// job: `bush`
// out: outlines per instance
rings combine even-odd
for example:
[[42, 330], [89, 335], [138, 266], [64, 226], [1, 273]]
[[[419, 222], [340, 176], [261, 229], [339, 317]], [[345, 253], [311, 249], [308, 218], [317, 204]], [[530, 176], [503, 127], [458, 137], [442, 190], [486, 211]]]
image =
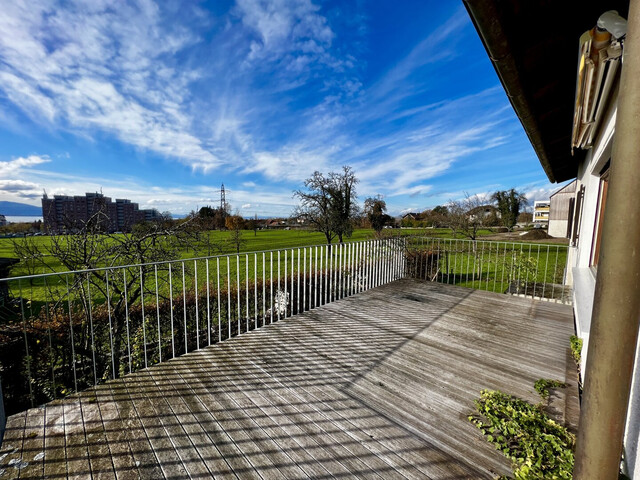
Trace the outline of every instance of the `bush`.
[[406, 273], [410, 276], [416, 278], [428, 278], [430, 279], [439, 273], [439, 264], [441, 254], [444, 253], [436, 250], [432, 250], [416, 248], [408, 250], [405, 254], [406, 262]]

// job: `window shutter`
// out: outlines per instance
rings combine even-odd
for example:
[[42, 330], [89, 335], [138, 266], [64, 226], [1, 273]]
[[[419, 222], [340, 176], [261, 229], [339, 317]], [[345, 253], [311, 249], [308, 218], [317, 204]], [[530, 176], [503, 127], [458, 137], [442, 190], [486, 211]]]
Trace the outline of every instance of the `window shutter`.
[[572, 198], [569, 199], [568, 214], [567, 225], [566, 231], [565, 238], [571, 238], [571, 234], [573, 225], [575, 202], [576, 199], [572, 197]]
[[585, 187], [581, 186], [576, 198], [575, 209], [574, 214], [573, 233], [571, 241], [571, 246], [577, 246], [579, 240], [580, 230], [580, 226], [582, 210], [584, 195]]

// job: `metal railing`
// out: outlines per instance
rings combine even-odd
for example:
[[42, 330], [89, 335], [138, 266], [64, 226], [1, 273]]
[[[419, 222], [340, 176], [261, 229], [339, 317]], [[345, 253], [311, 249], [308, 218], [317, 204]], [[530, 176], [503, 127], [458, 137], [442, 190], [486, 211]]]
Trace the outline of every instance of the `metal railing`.
[[176, 357], [311, 309], [402, 278], [408, 277], [570, 304], [570, 291], [564, 284], [567, 246], [420, 237], [398, 237], [340, 244], [311, 246], [17, 277], [0, 280], [7, 284], [11, 299], [0, 307], [0, 365], [7, 413], [11, 414]]
[[571, 288], [565, 285], [568, 246], [560, 245], [474, 240], [448, 239], [440, 239], [429, 237], [409, 237], [407, 241], [406, 276], [490, 291], [570, 304], [571, 300]]
[[2, 444], [6, 426], [6, 416], [5, 412], [3, 396], [2, 391], [2, 383], [0, 379], [0, 447]]
[[0, 313], [2, 321], [0, 362], [7, 413], [11, 414], [173, 358], [183, 354], [398, 279], [405, 275], [405, 239], [389, 238], [341, 244], [323, 245], [83, 270], [0, 279], [8, 284], [11, 299]]

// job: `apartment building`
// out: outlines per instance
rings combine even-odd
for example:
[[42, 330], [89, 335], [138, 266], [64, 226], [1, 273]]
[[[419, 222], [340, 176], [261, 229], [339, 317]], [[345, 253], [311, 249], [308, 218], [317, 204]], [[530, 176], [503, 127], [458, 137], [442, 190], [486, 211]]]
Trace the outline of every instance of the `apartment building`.
[[535, 224], [548, 225], [549, 220], [550, 202], [546, 200], [544, 201], [534, 201], [533, 222]]
[[45, 194], [42, 199], [42, 208], [45, 231], [52, 233], [71, 232], [79, 230], [91, 220], [95, 222], [98, 229], [107, 232], [130, 232], [134, 225], [143, 221], [151, 221], [160, 218], [159, 212], [154, 209], [140, 210], [138, 204], [126, 199], [118, 199], [114, 201], [100, 193], [87, 193], [83, 196], [54, 195], [51, 199]]

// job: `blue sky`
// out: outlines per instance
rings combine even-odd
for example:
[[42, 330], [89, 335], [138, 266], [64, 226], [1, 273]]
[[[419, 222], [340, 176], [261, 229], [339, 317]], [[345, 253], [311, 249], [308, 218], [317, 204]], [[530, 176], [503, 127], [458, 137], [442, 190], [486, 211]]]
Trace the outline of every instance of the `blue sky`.
[[511, 107], [461, 2], [410, 1], [390, 2], [283, 0], [251, 0], [196, 2], [149, 1], [121, 2], [94, 0], [56, 1], [7, 2], [0, 19], [0, 199], [39, 205], [43, 188], [50, 194], [80, 194], [101, 189], [107, 196], [132, 199], [142, 206], [183, 214], [197, 207], [218, 202], [220, 184], [224, 182], [229, 203], [244, 216], [288, 215], [295, 203], [292, 193], [315, 170], [326, 172], [351, 164], [360, 180], [358, 196], [383, 195], [392, 214], [429, 208], [463, 196], [516, 187], [533, 199], [542, 199], [559, 186], [549, 183]]

